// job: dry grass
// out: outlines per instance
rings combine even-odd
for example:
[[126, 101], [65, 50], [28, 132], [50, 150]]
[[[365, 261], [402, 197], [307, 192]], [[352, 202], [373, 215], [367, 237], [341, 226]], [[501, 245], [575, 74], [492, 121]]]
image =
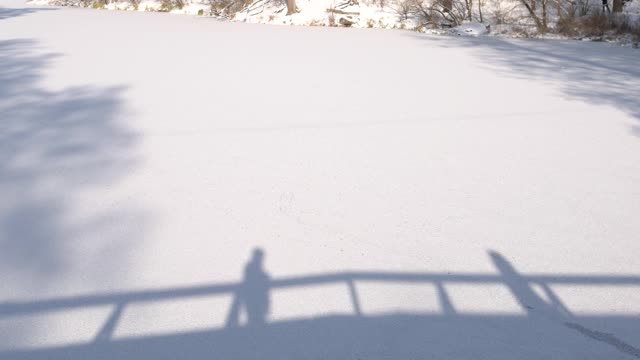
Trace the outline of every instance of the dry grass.
[[640, 23], [634, 22], [627, 16], [623, 14], [615, 14], [611, 15], [598, 11], [582, 16], [577, 16], [570, 13], [566, 16], [561, 17], [556, 25], [556, 31], [561, 34], [574, 37], [599, 37], [612, 36], [610, 37], [629, 35], [636, 43], [640, 38]]

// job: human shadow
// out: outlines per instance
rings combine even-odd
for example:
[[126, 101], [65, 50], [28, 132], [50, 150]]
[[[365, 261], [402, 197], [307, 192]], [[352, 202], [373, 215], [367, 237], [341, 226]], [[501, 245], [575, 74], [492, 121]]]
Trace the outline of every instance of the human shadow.
[[530, 315], [542, 312], [555, 312], [551, 307], [534, 292], [528, 282], [518, 273], [510, 262], [498, 252], [490, 251], [489, 254], [492, 261], [496, 268], [504, 278], [504, 283], [513, 295], [515, 299], [526, 313]]
[[[0, 40], [0, 249], [0, 273], [4, 283], [21, 284], [12, 288], [24, 291], [44, 291], [81, 274], [96, 284], [108, 285], [127, 253], [121, 245], [132, 237], [141, 237], [145, 219], [144, 213], [138, 207], [129, 207], [124, 203], [117, 210], [92, 205], [93, 215], [84, 217], [72, 214], [71, 204], [90, 203], [93, 199], [82, 194], [90, 190], [103, 189], [116, 183], [135, 165], [134, 147], [138, 136], [124, 124], [125, 105], [122, 97], [126, 87], [78, 86], [52, 90], [42, 85], [52, 60], [63, 55], [43, 52], [43, 47], [34, 40], [25, 39]], [[141, 224], [136, 233], [116, 234], [111, 230], [119, 221], [135, 221]], [[10, 286], [4, 290], [0, 289], [0, 297], [12, 296]], [[109, 256], [88, 256], [98, 249]], [[74, 249], [85, 251], [84, 256], [74, 256]], [[104, 269], [115, 269], [111, 273]]]
[[245, 267], [244, 272], [243, 281], [235, 295], [232, 304], [226, 323], [226, 327], [237, 327], [239, 324], [240, 312], [243, 307], [246, 313], [248, 325], [253, 326], [265, 325], [270, 306], [269, 289], [269, 276], [263, 268], [264, 250], [257, 248], [253, 252], [251, 258]]
[[[509, 260], [497, 251], [490, 251], [489, 256], [498, 273], [449, 273], [365, 271], [328, 273], [271, 279], [266, 274], [263, 263], [264, 251], [256, 249], [245, 267], [243, 280], [239, 283], [214, 284], [206, 286], [52, 299], [32, 302], [0, 304], [0, 318], [41, 314], [111, 304], [114, 310], [99, 333], [99, 341], [41, 348], [0, 351], [0, 359], [66, 359], [70, 360], [127, 358], [148, 359], [291, 359], [406, 359], [439, 358], [474, 359], [481, 357], [496, 359], [528, 359], [547, 358], [570, 359], [621, 359], [640, 358], [639, 341], [628, 341], [628, 334], [640, 332], [640, 325], [636, 316], [615, 314], [579, 315], [571, 314], [551, 287], [557, 285], [602, 286], [640, 286], [640, 275], [582, 275], [526, 274], [519, 272]], [[421, 284], [438, 287], [443, 293], [437, 299], [455, 303], [457, 299], [448, 292], [449, 287], [459, 285], [505, 285], [525, 314], [463, 312], [451, 307], [438, 313], [410, 312], [362, 312], [359, 303], [371, 300], [355, 293], [360, 282], [403, 284]], [[248, 322], [243, 326], [236, 321], [219, 328], [124, 338], [113, 338], [113, 330], [127, 305], [217, 294], [234, 294], [235, 298], [229, 311], [235, 317], [242, 307], [247, 312]], [[347, 313], [274, 321], [267, 318], [270, 292], [291, 288], [304, 288], [328, 284], [345, 284], [348, 296], [358, 297], [351, 314]], [[622, 337], [590, 326], [606, 323], [626, 330]], [[546, 294], [544, 299], [533, 290], [532, 285], [542, 286]]]

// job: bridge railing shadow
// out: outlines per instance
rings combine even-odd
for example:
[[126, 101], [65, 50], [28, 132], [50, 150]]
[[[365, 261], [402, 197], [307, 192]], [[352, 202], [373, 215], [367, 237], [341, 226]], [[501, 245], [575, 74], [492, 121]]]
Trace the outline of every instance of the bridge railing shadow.
[[[230, 334], [245, 329], [252, 329], [250, 334], [270, 328], [275, 329], [283, 326], [268, 321], [269, 294], [276, 290], [326, 285], [343, 285], [351, 304], [351, 316], [334, 321], [343, 330], [371, 320], [362, 313], [361, 299], [356, 286], [361, 282], [400, 284], [429, 284], [435, 288], [441, 311], [439, 317], [453, 324], [457, 323], [464, 329], [471, 327], [478, 318], [456, 312], [446, 286], [454, 284], [501, 285], [506, 287], [527, 316], [519, 316], [520, 321], [533, 318], [550, 319], [559, 325], [572, 330], [587, 338], [606, 344], [626, 355], [640, 357], [639, 349], [610, 334], [590, 329], [580, 324], [581, 316], [575, 316], [552, 289], [555, 285], [592, 286], [625, 286], [640, 287], [640, 275], [598, 275], [526, 274], [518, 272], [508, 260], [497, 252], [490, 252], [490, 257], [498, 273], [460, 273], [355, 271], [315, 274], [270, 279], [262, 268], [261, 253], [256, 253], [246, 267], [243, 281], [197, 286], [55, 298], [21, 302], [6, 302], [0, 304], [0, 318], [37, 315], [57, 311], [63, 311], [108, 305], [112, 310], [92, 342], [93, 349], [102, 349], [115, 341], [113, 337], [125, 308], [132, 305], [141, 304], [147, 305], [156, 302], [216, 295], [232, 295], [234, 299], [228, 313], [225, 327], [216, 333], [224, 338]], [[249, 317], [246, 326], [239, 326], [238, 315], [242, 307]], [[419, 316], [401, 317], [388, 320], [389, 322], [427, 320]], [[7, 355], [47, 354], [40, 351], [32, 352], [0, 352], [0, 358]], [[513, 317], [485, 316], [492, 321], [500, 320], [509, 323], [517, 320]], [[545, 295], [544, 299], [534, 291], [534, 287], [541, 288]], [[432, 324], [437, 316], [431, 316], [427, 321]], [[626, 323], [638, 320], [623, 318]], [[70, 356], [66, 352], [63, 358]], [[303, 327], [309, 330], [308, 324]]]

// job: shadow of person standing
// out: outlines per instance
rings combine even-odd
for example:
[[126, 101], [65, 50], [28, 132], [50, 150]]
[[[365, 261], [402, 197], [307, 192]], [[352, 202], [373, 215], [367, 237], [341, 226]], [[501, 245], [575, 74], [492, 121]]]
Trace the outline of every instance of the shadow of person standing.
[[242, 294], [243, 301], [247, 315], [249, 325], [261, 325], [265, 323], [269, 310], [270, 305], [269, 292], [269, 276], [264, 270], [263, 265], [264, 253], [262, 249], [255, 249], [251, 259], [245, 267]]
[[504, 284], [508, 287], [515, 299], [529, 316], [542, 315], [548, 317], [567, 316], [569, 312], [556, 295], [545, 285], [541, 285], [543, 293], [550, 299], [551, 303], [544, 300], [541, 296], [536, 293], [527, 279], [521, 275], [507, 259], [499, 253], [494, 251], [488, 251], [491, 259], [503, 278]]
[[489, 254], [494, 264], [503, 278], [504, 282], [512, 293], [516, 300], [527, 313], [531, 314], [535, 311], [545, 311], [549, 308], [548, 304], [537, 295], [530, 286], [527, 280], [522, 277], [518, 271], [516, 271], [512, 264], [498, 252], [490, 251]]
[[247, 322], [249, 326], [259, 326], [266, 323], [268, 314], [270, 309], [269, 283], [270, 279], [264, 268], [264, 251], [257, 247], [253, 252], [251, 258], [244, 268], [243, 281], [239, 286], [236, 292], [226, 323], [226, 327], [234, 327], [239, 325], [239, 312], [243, 307], [247, 316]]
[[528, 280], [518, 272], [512, 264], [503, 256], [499, 253], [494, 251], [489, 251], [491, 259], [503, 278], [505, 285], [510, 289], [516, 300], [527, 313], [529, 317], [544, 318], [551, 320], [559, 320], [567, 328], [577, 332], [583, 336], [598, 341], [605, 343], [615, 348], [619, 351], [635, 357], [640, 358], [640, 350], [632, 345], [618, 338], [613, 334], [599, 331], [588, 328], [578, 323], [569, 310], [547, 284], [538, 283], [548, 300], [548, 302], [535, 293]]

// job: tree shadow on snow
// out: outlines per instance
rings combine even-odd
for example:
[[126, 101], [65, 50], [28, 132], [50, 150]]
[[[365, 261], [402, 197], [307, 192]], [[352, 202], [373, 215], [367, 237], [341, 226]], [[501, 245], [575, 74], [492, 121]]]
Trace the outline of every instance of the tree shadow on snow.
[[[0, 41], [0, 200], [0, 272], [4, 282], [11, 281], [39, 289], [55, 287], [55, 283], [72, 275], [105, 280], [100, 265], [111, 264], [121, 256], [120, 242], [138, 234], [114, 234], [114, 224], [124, 217], [133, 217], [130, 221], [142, 221], [138, 211], [123, 207], [81, 219], [69, 213], [69, 204], [77, 200], [82, 192], [89, 189], [106, 187], [118, 181], [136, 162], [131, 153], [137, 137], [123, 125], [124, 109], [122, 98], [123, 87], [100, 88], [89, 86], [75, 87], [54, 91], [44, 88], [40, 83], [52, 59], [60, 55], [40, 53], [37, 42], [26, 39]], [[88, 251], [79, 268], [71, 268], [73, 249]], [[101, 249], [102, 256], [90, 257], [92, 249]]]
[[8, 19], [10, 18], [23, 16], [27, 15], [41, 11], [47, 11], [58, 10], [55, 8], [34, 8], [36, 7], [30, 8], [4, 8], [0, 7], [0, 20]]
[[[558, 88], [569, 99], [575, 99], [594, 104], [608, 105], [627, 113], [640, 122], [640, 53], [636, 50], [603, 43], [585, 43], [576, 41], [504, 39], [493, 37], [460, 37], [448, 39], [451, 41], [439, 42], [439, 46], [452, 47], [467, 46], [477, 51], [473, 54], [480, 58], [486, 68], [517, 78], [542, 80]], [[635, 134], [640, 136], [640, 124], [632, 129]], [[522, 89], [522, 96], [527, 97], [526, 89]], [[543, 108], [546, 104], [531, 104]], [[420, 37], [424, 40], [430, 38]]]
[[[0, 359], [337, 359], [416, 359], [435, 358], [458, 359], [540, 359], [552, 355], [559, 359], [640, 359], [640, 340], [632, 335], [640, 333], [640, 319], [634, 315], [607, 313], [588, 316], [574, 313], [554, 290], [554, 286], [619, 287], [640, 287], [640, 275], [595, 275], [523, 274], [504, 256], [496, 252], [488, 253], [495, 273], [458, 273], [358, 271], [304, 275], [285, 278], [271, 278], [264, 264], [265, 251], [255, 250], [246, 263], [242, 282], [162, 289], [91, 294], [0, 303], [0, 321], [68, 313], [103, 306], [111, 311], [95, 330], [93, 341], [35, 348], [9, 348], [0, 352]], [[70, 202], [82, 197], [85, 190], [105, 189], [121, 180], [136, 165], [135, 150], [137, 135], [125, 127], [126, 111], [122, 87], [100, 88], [86, 86], [53, 91], [38, 84], [53, 55], [35, 54], [36, 44], [29, 40], [0, 41], [0, 233], [0, 272], [3, 285], [14, 283], [40, 290], [55, 289], [62, 280], [91, 281], [98, 288], [108, 288], [111, 277], [124, 276], [128, 266], [116, 266], [128, 260], [122, 249], [130, 249], [141, 234], [124, 233], [121, 229], [138, 229], [143, 216], [120, 203], [111, 211], [80, 219], [70, 213]], [[129, 306], [145, 306], [168, 300], [174, 301], [222, 295], [232, 298], [225, 323], [221, 327], [134, 337], [114, 337]], [[268, 316], [275, 292], [288, 289], [305, 289], [325, 285], [341, 285], [351, 307], [340, 314], [272, 321]], [[358, 288], [363, 283], [427, 286], [435, 290], [438, 312], [368, 312], [369, 300]], [[499, 285], [507, 289], [521, 311], [517, 313], [485, 313], [461, 311], [449, 287], [457, 285]], [[7, 339], [30, 339], [32, 328], [10, 330], [3, 334], [0, 343], [11, 344]], [[620, 67], [619, 83], [638, 74]], [[590, 59], [582, 59], [584, 68], [592, 66]], [[80, 250], [83, 259], [70, 258]], [[240, 314], [246, 314], [247, 323], [240, 322]], [[124, 221], [136, 222], [135, 226], [122, 225]], [[10, 294], [14, 300], [25, 294]], [[104, 269], [114, 270], [106, 275]]]

